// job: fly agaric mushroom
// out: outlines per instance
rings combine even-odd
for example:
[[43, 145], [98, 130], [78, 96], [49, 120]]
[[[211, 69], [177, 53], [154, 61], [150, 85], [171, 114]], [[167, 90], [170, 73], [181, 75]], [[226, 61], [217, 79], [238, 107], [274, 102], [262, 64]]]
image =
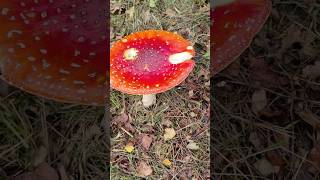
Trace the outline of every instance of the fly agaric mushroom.
[[60, 101], [65, 102], [94, 105], [103, 105], [106, 91], [105, 85], [106, 75], [106, 37], [107, 28], [105, 22], [107, 17], [106, 12], [107, 4], [105, 0], [67, 1], [63, 0], [45, 1], [33, 0], [35, 1], [0, 1], [0, 51], [1, 57], [0, 61], [2, 78], [10, 84], [33, 94]]
[[223, 69], [239, 56], [250, 44], [254, 37], [262, 27], [270, 13], [271, 9], [271, 2], [268, 0], [215, 0], [213, 3], [213, 10], [211, 11], [212, 23], [211, 31], [212, 43], [212, 51], [211, 49], [213, 55], [211, 61], [211, 76], [217, 73]]
[[155, 103], [156, 98], [155, 94], [163, 92], [172, 88], [179, 84], [184, 80], [185, 80], [194, 67], [195, 63], [191, 58], [193, 57], [195, 53], [191, 43], [186, 40], [179, 35], [175, 33], [159, 30], [148, 30], [144, 31], [136, 32], [114, 43], [111, 48], [110, 55], [110, 86], [115, 89], [130, 94], [143, 95], [142, 101], [144, 106], [148, 107]]

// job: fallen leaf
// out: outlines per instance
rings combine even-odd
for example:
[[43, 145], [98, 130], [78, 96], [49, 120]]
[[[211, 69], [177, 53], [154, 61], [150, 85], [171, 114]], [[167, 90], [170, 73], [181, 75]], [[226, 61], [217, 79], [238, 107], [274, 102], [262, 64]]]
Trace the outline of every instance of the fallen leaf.
[[259, 150], [263, 147], [262, 144], [262, 143], [258, 134], [256, 133], [258, 132], [251, 132], [249, 137], [249, 141], [253, 144], [256, 149]]
[[124, 127], [125, 130], [129, 132], [135, 132], [135, 128], [132, 125], [128, 115], [125, 113], [120, 114], [122, 115], [117, 116], [111, 120], [113, 121], [110, 123], [114, 126], [116, 126], [120, 128], [120, 127]]
[[152, 136], [151, 138], [150, 136], [146, 134], [142, 134], [141, 142], [142, 146], [146, 151], [149, 150], [150, 147], [153, 139], [152, 140]]
[[284, 168], [285, 162], [285, 161], [281, 155], [277, 151], [273, 150], [274, 151], [268, 151], [266, 154], [266, 156], [268, 160], [273, 165], [276, 172], [277, 173]]
[[320, 149], [320, 145], [315, 145], [311, 151], [310, 154], [310, 159], [316, 167], [319, 171], [320, 169], [320, 153], [319, 155]]
[[320, 126], [320, 117], [313, 113], [309, 110], [304, 110], [306, 111], [302, 111], [297, 113], [303, 121], [304, 121], [310, 125], [314, 128], [319, 128]]
[[263, 159], [258, 160], [255, 164], [254, 162], [254, 166], [262, 175], [267, 176], [273, 173], [274, 172], [274, 168], [272, 164], [267, 160], [263, 158]]
[[198, 150], [199, 148], [199, 147], [195, 142], [191, 141], [190, 141], [188, 145], [186, 147], [189, 149], [194, 150]]
[[124, 150], [125, 148], [126, 152], [131, 153], [134, 151], [134, 147], [132, 143], [128, 143], [125, 147]]
[[57, 171], [46, 163], [42, 163], [32, 172], [28, 172], [20, 175], [14, 178], [14, 180], [60, 180]]
[[162, 163], [166, 166], [169, 167], [173, 164], [172, 163], [169, 159], [164, 159]]
[[172, 128], [166, 128], [165, 131], [164, 135], [164, 139], [165, 141], [170, 140], [174, 138], [176, 134], [175, 130]]
[[38, 166], [42, 163], [45, 162], [48, 152], [46, 147], [42, 145], [41, 145], [37, 151], [36, 151], [34, 155], [33, 166], [37, 167]]
[[124, 123], [128, 122], [129, 117], [128, 116], [126, 113], [124, 113], [120, 114], [120, 115], [115, 117], [114, 119], [113, 117], [112, 124], [126, 124]]
[[253, 93], [252, 98], [252, 110], [255, 114], [259, 114], [259, 112], [263, 110], [267, 105], [267, 100], [266, 91], [262, 89], [261, 90], [257, 90]]
[[142, 160], [138, 162], [138, 164], [137, 169], [136, 169], [139, 176], [144, 177], [151, 175], [153, 171], [150, 165], [148, 165], [144, 160], [143, 162]]
[[316, 78], [320, 77], [320, 61], [316, 61], [314, 65], [308, 65], [302, 70], [302, 74], [306, 77], [308, 77], [312, 79], [316, 79]]

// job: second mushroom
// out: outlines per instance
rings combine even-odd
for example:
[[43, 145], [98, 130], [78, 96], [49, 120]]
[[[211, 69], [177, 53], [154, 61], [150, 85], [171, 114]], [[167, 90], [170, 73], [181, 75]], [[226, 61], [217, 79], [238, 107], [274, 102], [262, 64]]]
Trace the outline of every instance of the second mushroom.
[[143, 95], [142, 102], [145, 108], [153, 105], [156, 101], [156, 94], [169, 90], [185, 80], [194, 67], [195, 63], [191, 58], [194, 56], [195, 52], [190, 42], [186, 40], [178, 34], [160, 30], [148, 30], [144, 31], [136, 32], [114, 43], [111, 48], [110, 55], [110, 86], [115, 89], [125, 93], [139, 95]]

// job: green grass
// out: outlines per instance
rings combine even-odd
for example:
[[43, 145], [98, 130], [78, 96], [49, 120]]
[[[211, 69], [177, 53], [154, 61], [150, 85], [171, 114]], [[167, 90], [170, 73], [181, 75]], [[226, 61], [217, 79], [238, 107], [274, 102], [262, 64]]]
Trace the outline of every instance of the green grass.
[[[13, 93], [0, 99], [0, 135], [1, 139], [0, 152], [0, 176], [4, 178], [9, 176], [13, 176], [21, 173], [25, 171], [31, 171], [41, 162], [47, 162], [54, 167], [59, 164], [63, 165], [70, 176], [81, 179], [91, 179], [94, 177], [106, 177], [106, 173], [102, 170], [106, 169], [107, 153], [105, 148], [106, 144], [104, 132], [101, 125], [103, 122], [104, 109], [97, 107], [78, 106], [53, 102], [49, 101], [15, 90]], [[44, 147], [44, 151], [39, 151], [40, 147]]]
[[[197, 76], [200, 74], [208, 74], [210, 63], [208, 57], [204, 55], [209, 51], [209, 5], [207, 1], [163, 0], [165, 1], [156, 1], [155, 6], [150, 6], [150, 1], [111, 1], [111, 10], [115, 10], [111, 17], [111, 24], [112, 30], [111, 37], [111, 41], [119, 40], [124, 36], [137, 31], [152, 29], [159, 29], [176, 32], [192, 42], [197, 52], [196, 59], [196, 67], [186, 80], [175, 88], [163, 93], [157, 94], [157, 102], [152, 108], [144, 108], [141, 103], [142, 96], [127, 95], [114, 90], [111, 92], [110, 101], [112, 102], [111, 111], [112, 116], [116, 117], [123, 113], [127, 113], [135, 131], [129, 134], [115, 125], [112, 126], [112, 145], [111, 158], [112, 166], [111, 175], [112, 179], [138, 179], [136, 168], [139, 160], [143, 160], [149, 163], [154, 173], [146, 179], [177, 179], [190, 176], [195, 178], [204, 179], [209, 175], [209, 120], [207, 114], [209, 102], [203, 99], [205, 95], [209, 98], [209, 88], [198, 87], [201, 82], [203, 84], [209, 81], [209, 77]], [[142, 148], [138, 140], [141, 133], [145, 133], [153, 136], [152, 144], [148, 152]], [[168, 142], [164, 142], [163, 138], [164, 130], [167, 126], [163, 124], [168, 121], [171, 123], [170, 127], [174, 128], [177, 134], [175, 138]], [[188, 143], [187, 139], [192, 139], [201, 147], [200, 150], [192, 151], [185, 147]], [[129, 142], [134, 142], [135, 152], [132, 154], [125, 152], [124, 147]], [[162, 164], [163, 158], [168, 158], [173, 164], [171, 168], [166, 167]], [[190, 90], [193, 90], [193, 98], [188, 95]], [[188, 161], [183, 161], [186, 157], [191, 159]], [[197, 113], [197, 117], [192, 116]]]
[[[132, 96], [112, 90], [110, 94], [110, 113], [113, 118], [123, 113], [128, 114], [135, 132], [127, 132], [116, 126], [112, 126], [111, 179], [138, 179], [136, 168], [138, 160], [143, 159], [151, 164], [153, 171], [153, 175], [147, 178], [152, 179], [179, 179], [183, 177], [192, 177], [205, 180], [209, 173], [209, 128], [208, 109], [209, 85], [204, 88], [198, 84], [208, 84], [209, 80], [208, 76], [210, 63], [208, 58], [209, 42], [209, 6], [207, 1], [157, 0], [151, 1], [111, 1], [111, 38], [112, 42], [136, 31], [148, 29], [161, 29], [171, 31], [175, 31], [192, 42], [197, 52], [195, 59], [197, 63], [195, 68], [186, 81], [170, 91], [157, 95], [157, 103], [154, 107], [147, 109], [141, 106], [141, 96]], [[9, 94], [0, 97], [0, 177], [6, 179], [22, 173], [32, 171], [42, 162], [46, 162], [55, 169], [61, 166], [66, 170], [68, 176], [74, 179], [106, 179], [106, 171], [108, 159], [107, 146], [105, 111], [103, 107], [95, 107], [72, 105], [55, 102], [31, 95], [11, 87]], [[137, 140], [140, 133], [146, 133], [154, 137], [151, 147], [147, 152], [140, 146]], [[174, 128], [177, 133], [176, 137], [168, 142], [164, 142], [162, 136], [167, 126]], [[201, 148], [196, 151], [191, 151], [185, 147], [190, 139], [196, 142]], [[128, 141], [134, 142], [135, 150], [133, 154], [129, 154], [123, 150]], [[165, 167], [162, 163], [163, 158], [168, 158], [173, 164], [171, 168]], [[189, 97], [191, 89], [194, 95]], [[164, 125], [166, 121], [172, 125]]]

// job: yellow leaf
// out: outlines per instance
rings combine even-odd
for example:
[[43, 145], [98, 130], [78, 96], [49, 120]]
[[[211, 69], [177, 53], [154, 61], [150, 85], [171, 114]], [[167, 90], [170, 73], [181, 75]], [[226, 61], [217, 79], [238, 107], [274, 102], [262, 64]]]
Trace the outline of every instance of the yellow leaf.
[[174, 136], [175, 138], [176, 133], [174, 129], [172, 128], [166, 128], [165, 131], [164, 135], [164, 139], [165, 141], [173, 139]]
[[162, 163], [166, 166], [168, 166], [168, 167], [172, 165], [172, 162], [168, 159], [164, 159]]
[[133, 152], [134, 148], [134, 146], [130, 143], [128, 143], [125, 147], [126, 152], [130, 153]]

